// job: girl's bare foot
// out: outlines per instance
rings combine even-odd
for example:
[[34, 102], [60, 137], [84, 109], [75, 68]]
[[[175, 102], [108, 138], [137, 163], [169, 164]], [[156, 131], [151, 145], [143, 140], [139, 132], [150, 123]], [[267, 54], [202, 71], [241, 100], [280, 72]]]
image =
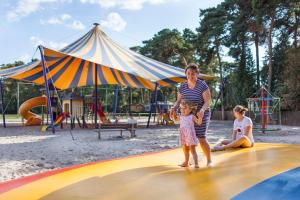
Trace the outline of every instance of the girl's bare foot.
[[189, 163], [188, 162], [184, 162], [178, 166], [183, 167], [188, 167], [189, 165]]
[[207, 163], [207, 167], [209, 168], [213, 167], [213, 163], [211, 161]]
[[194, 165], [195, 168], [199, 168], [199, 165], [197, 164]]

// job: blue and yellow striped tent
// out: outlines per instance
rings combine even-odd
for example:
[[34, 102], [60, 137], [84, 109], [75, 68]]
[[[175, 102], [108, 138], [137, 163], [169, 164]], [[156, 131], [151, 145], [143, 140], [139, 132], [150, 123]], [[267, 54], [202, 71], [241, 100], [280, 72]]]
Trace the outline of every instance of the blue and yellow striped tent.
[[[152, 59], [148, 58], [128, 49], [122, 47], [116, 43], [111, 39], [96, 25], [91, 30], [74, 42], [62, 49], [57, 51], [44, 47], [43, 54], [45, 58], [46, 70], [46, 75], [48, 82], [53, 84], [58, 89], [65, 89], [93, 85], [96, 83], [96, 76], [98, 85], [112, 84], [140, 88], [154, 89], [155, 83], [161, 86], [166, 86], [184, 81], [185, 77], [184, 70], [180, 68], [165, 64]], [[0, 76], [3, 77], [32, 82], [40, 85], [44, 84], [43, 69], [40, 61], [36, 61], [25, 65], [3, 70], [0, 71]], [[211, 76], [200, 74], [200, 78], [207, 79], [212, 79]], [[97, 70], [97, 76], [94, 75]]]

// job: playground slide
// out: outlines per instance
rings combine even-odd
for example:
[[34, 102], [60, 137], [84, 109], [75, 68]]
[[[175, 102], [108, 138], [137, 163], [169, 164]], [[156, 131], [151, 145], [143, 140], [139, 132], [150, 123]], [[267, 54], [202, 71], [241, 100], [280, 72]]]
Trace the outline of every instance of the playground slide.
[[[109, 124], [110, 122], [108, 118], [107, 120], [107, 116], [106, 118], [105, 114], [102, 109], [102, 105], [100, 104], [98, 107], [97, 112], [98, 117], [99, 115], [100, 121], [104, 124]], [[94, 112], [95, 108], [95, 104], [92, 105], [92, 109]]]
[[100, 119], [103, 124], [109, 124], [110, 122], [107, 118], [102, 110], [103, 109], [98, 109], [97, 111], [97, 115], [98, 115]]
[[38, 97], [32, 98], [26, 101], [20, 106], [19, 110], [19, 114], [26, 120], [25, 125], [27, 126], [40, 125], [42, 120], [40, 116], [36, 114], [31, 112], [30, 110], [35, 107], [42, 106], [47, 106], [47, 97], [45, 96], [42, 96]]
[[[62, 123], [65, 118], [66, 120], [66, 117], [69, 117], [69, 114], [63, 113], [59, 115], [56, 119], [54, 123], [54, 126], [57, 126], [61, 124]], [[47, 130], [52, 126], [50, 125], [46, 125], [42, 127], [41, 131], [43, 132]]]

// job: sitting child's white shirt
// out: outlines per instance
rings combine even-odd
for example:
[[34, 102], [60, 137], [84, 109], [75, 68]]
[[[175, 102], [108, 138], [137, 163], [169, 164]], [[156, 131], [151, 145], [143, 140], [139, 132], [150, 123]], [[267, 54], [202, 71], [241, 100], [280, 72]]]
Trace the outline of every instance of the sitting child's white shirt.
[[[245, 116], [243, 120], [242, 121], [238, 121], [238, 119], [235, 119], [234, 123], [233, 128], [234, 131], [238, 131], [236, 137], [236, 139], [238, 139], [245, 135], [245, 127], [250, 126], [248, 125], [253, 125], [252, 120], [248, 117]], [[254, 139], [253, 137], [252, 130], [249, 134], [249, 138], [252, 143], [254, 143]], [[240, 133], [238, 130], [239, 128], [241, 131]]]

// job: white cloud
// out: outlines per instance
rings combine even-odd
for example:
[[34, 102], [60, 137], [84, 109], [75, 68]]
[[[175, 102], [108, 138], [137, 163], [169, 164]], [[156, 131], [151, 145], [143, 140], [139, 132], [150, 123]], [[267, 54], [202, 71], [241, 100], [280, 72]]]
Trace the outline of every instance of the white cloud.
[[67, 24], [67, 27], [71, 28], [75, 30], [84, 30], [85, 28], [85, 27], [82, 23], [81, 21], [75, 20], [71, 23], [73, 24]]
[[105, 8], [109, 8], [118, 7], [122, 9], [133, 10], [139, 10], [143, 8], [144, 4], [148, 4], [155, 5], [162, 4], [170, 2], [177, 2], [181, 0], [79, 0], [83, 3], [98, 4], [102, 7]]
[[31, 61], [31, 56], [30, 55], [26, 53], [26, 54], [23, 55], [18, 59], [24, 62], [25, 63], [27, 63]]
[[64, 21], [72, 18], [69, 14], [62, 14], [61, 17], [62, 21], [63, 19]]
[[10, 21], [17, 21], [24, 17], [25, 17], [41, 9], [43, 4], [58, 3], [70, 3], [73, 1], [71, 0], [19, 0], [16, 6], [7, 12], [7, 19]]
[[57, 50], [61, 49], [66, 46], [67, 46], [67, 43], [63, 42], [61, 42], [47, 41], [47, 42], [40, 38], [35, 36], [31, 36], [30, 39], [34, 44], [36, 46], [41, 45]]
[[85, 28], [84, 24], [81, 21], [77, 20], [73, 20], [72, 16], [68, 14], [64, 13], [66, 14], [63, 14], [58, 17], [52, 17], [47, 20], [40, 20], [40, 23], [43, 25], [49, 24], [52, 25], [63, 25], [69, 28], [76, 30], [84, 30]]
[[45, 45], [45, 42], [38, 37], [35, 36], [31, 36], [30, 39], [34, 44], [36, 46], [41, 45]]
[[63, 42], [57, 42], [49, 41], [48, 44], [49, 42], [49, 47], [55, 49], [55, 50], [59, 50], [63, 48], [68, 45], [67, 43]]
[[113, 30], [117, 31], [121, 31], [126, 27], [127, 23], [118, 13], [113, 12], [108, 15], [106, 20], [103, 20], [100, 22], [101, 26], [106, 27]]

